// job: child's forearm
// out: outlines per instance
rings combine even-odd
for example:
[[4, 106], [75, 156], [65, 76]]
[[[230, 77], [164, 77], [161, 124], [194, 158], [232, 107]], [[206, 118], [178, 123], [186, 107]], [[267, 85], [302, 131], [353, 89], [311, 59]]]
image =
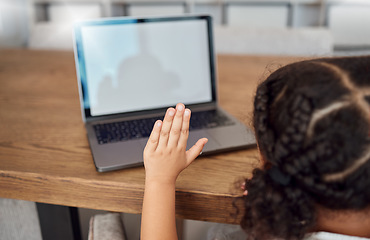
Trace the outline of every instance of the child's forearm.
[[190, 114], [190, 110], [185, 108], [184, 104], [177, 104], [176, 109], [170, 108], [167, 111], [163, 121], [157, 121], [154, 125], [152, 132], [149, 138], [143, 154], [146, 177], [142, 215], [141, 236], [142, 240], [177, 240], [175, 216], [175, 183], [178, 176], [200, 153], [208, 140], [205, 138], [201, 139], [186, 152], [186, 148], [189, 131]]
[[177, 236], [175, 216], [175, 182], [161, 182], [151, 181], [150, 179], [146, 179], [142, 214], [141, 229], [141, 240], [176, 240]]

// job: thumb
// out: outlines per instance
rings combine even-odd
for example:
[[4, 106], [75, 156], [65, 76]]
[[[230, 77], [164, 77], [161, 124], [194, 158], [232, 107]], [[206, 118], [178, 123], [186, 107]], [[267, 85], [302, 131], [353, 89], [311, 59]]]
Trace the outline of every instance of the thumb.
[[195, 158], [199, 156], [204, 146], [208, 141], [208, 139], [206, 138], [201, 138], [203, 139], [199, 139], [186, 153], [186, 155], [188, 163], [189, 165], [193, 160], [194, 162]]

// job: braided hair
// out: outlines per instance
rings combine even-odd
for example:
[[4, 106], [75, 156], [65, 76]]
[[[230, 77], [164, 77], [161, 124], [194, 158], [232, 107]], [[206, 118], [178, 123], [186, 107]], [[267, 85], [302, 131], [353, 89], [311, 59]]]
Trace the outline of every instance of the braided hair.
[[241, 223], [242, 228], [248, 233], [250, 239], [302, 239], [307, 232], [315, 227], [316, 219], [315, 206], [318, 204], [328, 209], [341, 210], [357, 210], [367, 208], [370, 202], [370, 76], [370, 57], [319, 59], [290, 64], [272, 73], [264, 82], [259, 85], [255, 96], [253, 121], [258, 145], [265, 162], [262, 169], [254, 169], [253, 178], [245, 180], [248, 194], [245, 198], [245, 214]]

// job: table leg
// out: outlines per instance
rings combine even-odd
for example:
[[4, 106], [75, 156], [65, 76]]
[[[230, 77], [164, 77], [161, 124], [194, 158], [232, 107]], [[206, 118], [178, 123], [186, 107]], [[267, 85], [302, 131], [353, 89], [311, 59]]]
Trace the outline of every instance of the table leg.
[[76, 240], [82, 240], [80, 227], [79, 220], [78, 209], [74, 207], [70, 207], [54, 205], [40, 203], [36, 203], [40, 224], [42, 236], [43, 240], [63, 240], [67, 239]]

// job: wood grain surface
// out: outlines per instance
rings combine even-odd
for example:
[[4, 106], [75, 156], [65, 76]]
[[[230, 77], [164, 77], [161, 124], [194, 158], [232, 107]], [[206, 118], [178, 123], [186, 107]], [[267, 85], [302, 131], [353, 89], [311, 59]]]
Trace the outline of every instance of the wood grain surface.
[[[18, 199], [53, 204], [140, 214], [144, 187], [144, 168], [140, 167], [99, 174], [95, 169], [81, 116], [80, 109], [73, 53], [58, 51], [37, 51], [19, 49], [15, 50], [0, 50], [0, 197]], [[237, 224], [240, 214], [236, 217], [233, 202], [241, 196], [242, 192], [236, 183], [242, 179], [251, 177], [252, 170], [259, 165], [258, 154], [255, 148], [208, 156], [199, 158], [181, 174], [177, 182], [176, 205], [177, 216], [181, 218]], [[218, 56], [219, 99], [221, 106], [246, 124], [251, 125], [252, 100], [257, 83], [278, 67], [300, 59], [296, 58], [241, 56]], [[241, 201], [236, 201], [237, 207], [242, 208]]]

